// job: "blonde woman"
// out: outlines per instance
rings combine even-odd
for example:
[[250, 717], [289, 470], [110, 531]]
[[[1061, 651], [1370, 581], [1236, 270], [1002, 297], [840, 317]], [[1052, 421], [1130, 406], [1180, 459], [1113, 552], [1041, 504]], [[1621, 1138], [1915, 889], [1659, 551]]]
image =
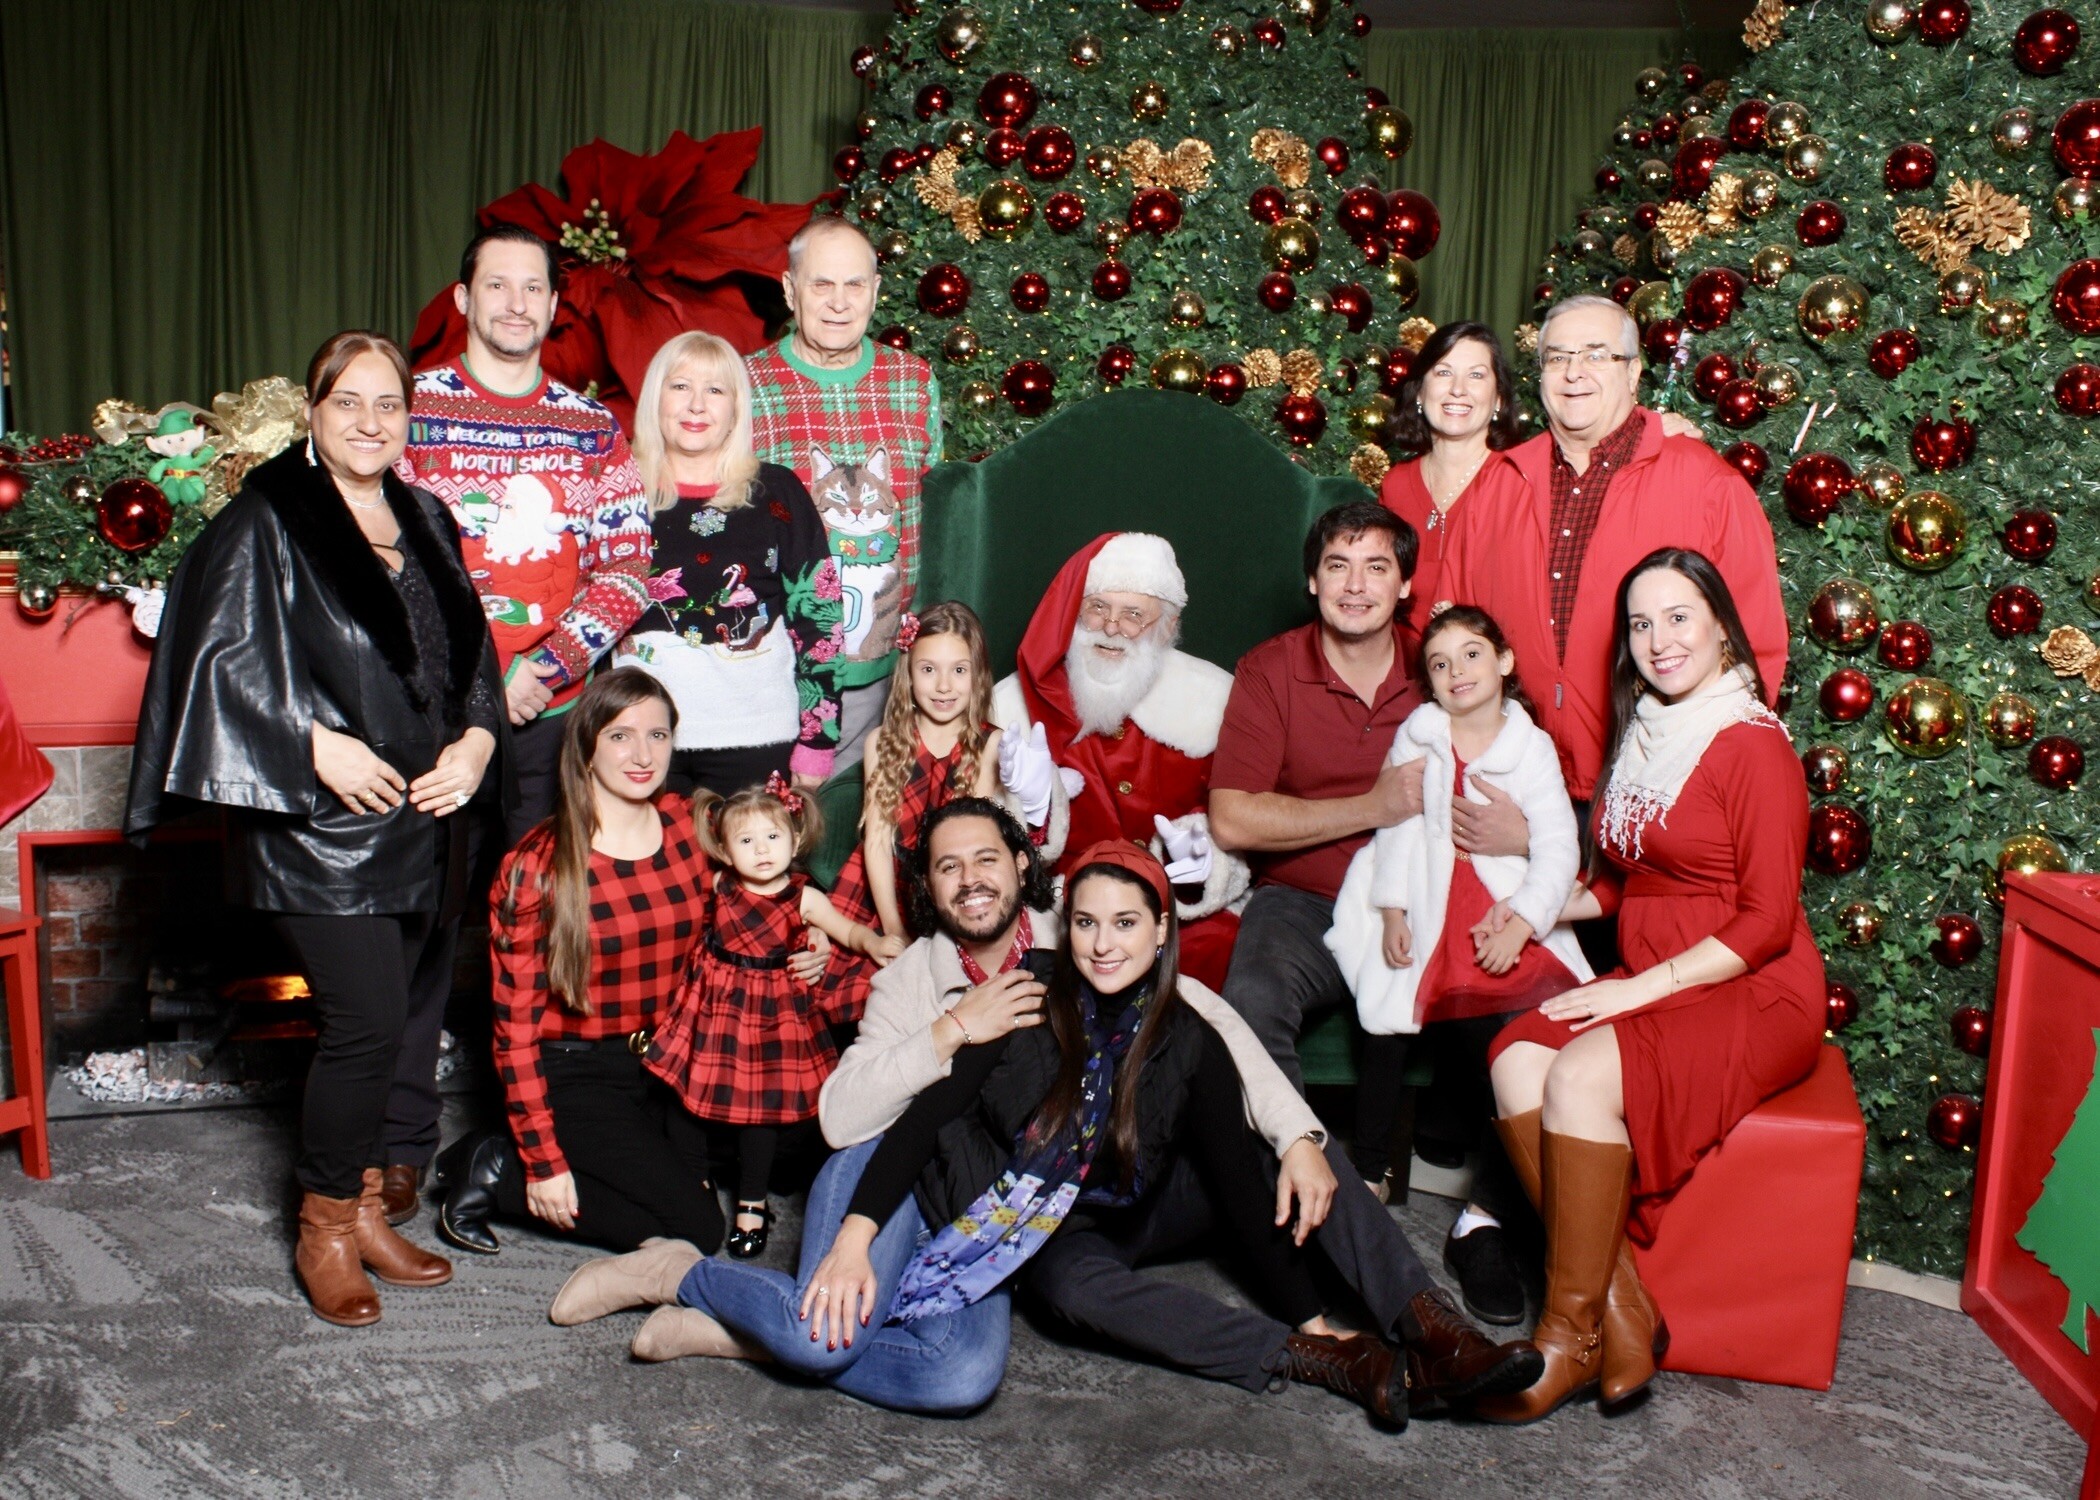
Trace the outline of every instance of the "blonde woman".
[[669, 340], [653, 358], [638, 396], [634, 453], [652, 509], [651, 602], [615, 651], [616, 664], [642, 667], [664, 684], [680, 711], [669, 787], [683, 793], [702, 786], [726, 795], [778, 773], [811, 788], [830, 774], [839, 731], [836, 665], [844, 640], [839, 582], [821, 519], [801, 482], [786, 468], [756, 461], [751, 442], [750, 389], [742, 360], [725, 340], [694, 331]]

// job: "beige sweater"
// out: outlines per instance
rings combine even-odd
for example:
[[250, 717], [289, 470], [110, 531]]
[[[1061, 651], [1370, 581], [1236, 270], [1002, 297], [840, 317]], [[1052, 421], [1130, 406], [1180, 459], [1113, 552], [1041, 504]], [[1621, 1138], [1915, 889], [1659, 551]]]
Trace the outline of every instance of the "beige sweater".
[[[953, 941], [938, 937], [918, 939], [876, 976], [857, 1037], [821, 1090], [818, 1113], [824, 1135], [833, 1149], [842, 1149], [879, 1135], [897, 1120], [915, 1096], [950, 1072], [950, 1063], [938, 1057], [932, 1035], [933, 1024], [971, 988]], [[1237, 1013], [1215, 992], [1183, 975], [1178, 990], [1191, 1009], [1218, 1033], [1232, 1055], [1241, 1079], [1249, 1123], [1279, 1155], [1309, 1133], [1324, 1144], [1326, 1130]], [[1056, 947], [1057, 919], [1052, 913], [1030, 912], [1036, 947]]]

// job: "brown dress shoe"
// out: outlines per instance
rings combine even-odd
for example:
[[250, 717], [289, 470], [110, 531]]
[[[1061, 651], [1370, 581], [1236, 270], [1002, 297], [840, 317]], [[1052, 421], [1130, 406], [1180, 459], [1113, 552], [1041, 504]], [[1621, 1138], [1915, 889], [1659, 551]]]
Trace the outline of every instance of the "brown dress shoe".
[[1490, 1421], [1516, 1424], [1539, 1420], [1569, 1400], [1598, 1387], [1602, 1371], [1605, 1299], [1624, 1241], [1624, 1227], [1631, 1197], [1632, 1155], [1628, 1146], [1542, 1132], [1540, 1164], [1547, 1245], [1547, 1288], [1544, 1309], [1533, 1336], [1546, 1364], [1539, 1381], [1520, 1393], [1477, 1402], [1474, 1414]]
[[380, 1280], [397, 1286], [430, 1287], [451, 1281], [454, 1269], [448, 1260], [426, 1251], [399, 1235], [388, 1221], [383, 1202], [382, 1170], [374, 1167], [364, 1169], [363, 1194], [357, 1202], [354, 1237], [357, 1256]]
[[356, 1327], [378, 1322], [382, 1310], [375, 1290], [361, 1266], [355, 1241], [359, 1199], [333, 1199], [310, 1191], [303, 1196], [299, 1217], [299, 1234], [294, 1266], [316, 1316], [339, 1326]]
[[1286, 1339], [1287, 1377], [1296, 1382], [1320, 1386], [1361, 1405], [1382, 1422], [1398, 1430], [1406, 1427], [1410, 1411], [1406, 1362], [1383, 1340], [1366, 1334], [1345, 1338], [1294, 1333]]
[[1529, 1341], [1494, 1342], [1467, 1321], [1441, 1290], [1432, 1289], [1419, 1294], [1409, 1303], [1405, 1323], [1408, 1384], [1413, 1409], [1419, 1411], [1438, 1403], [1463, 1404], [1485, 1397], [1523, 1389], [1535, 1381], [1544, 1366], [1539, 1352]]
[[382, 1197], [387, 1223], [398, 1227], [414, 1219], [421, 1208], [420, 1195], [424, 1169], [419, 1166], [396, 1164], [385, 1168], [383, 1176]]
[[[1607, 1292], [1603, 1325], [1603, 1359], [1598, 1392], [1606, 1405], [1621, 1402], [1645, 1389], [1657, 1372], [1657, 1362], [1668, 1349], [1669, 1333], [1662, 1314], [1639, 1277], [1631, 1245], [1623, 1242]], [[1494, 1122], [1506, 1153], [1535, 1208], [1540, 1207], [1540, 1111], [1535, 1110]]]

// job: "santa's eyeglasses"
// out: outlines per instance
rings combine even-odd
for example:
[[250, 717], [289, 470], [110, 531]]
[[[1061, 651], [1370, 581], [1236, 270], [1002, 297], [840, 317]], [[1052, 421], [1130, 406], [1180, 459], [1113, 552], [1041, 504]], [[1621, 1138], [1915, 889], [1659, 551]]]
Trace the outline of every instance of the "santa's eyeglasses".
[[1131, 634], [1142, 633], [1160, 616], [1157, 607], [1122, 606], [1118, 608], [1099, 598], [1087, 598], [1082, 605], [1079, 618], [1090, 628], [1098, 630], [1105, 629], [1112, 621]]

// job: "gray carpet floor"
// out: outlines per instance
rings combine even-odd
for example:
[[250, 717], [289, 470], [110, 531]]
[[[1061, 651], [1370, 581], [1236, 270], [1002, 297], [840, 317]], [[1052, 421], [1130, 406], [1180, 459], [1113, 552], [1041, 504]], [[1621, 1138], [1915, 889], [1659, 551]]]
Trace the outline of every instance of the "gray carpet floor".
[[[285, 1196], [293, 1125], [281, 1110], [236, 1110], [66, 1121], [56, 1126], [54, 1180], [34, 1184], [0, 1159], [0, 1495], [12, 1497], [443, 1497], [448, 1500], [688, 1497], [1127, 1496], [1356, 1495], [1618, 1497], [2065, 1497], [2076, 1493], [2083, 1446], [1964, 1316], [1880, 1293], [1853, 1291], [1836, 1386], [1826, 1394], [1667, 1374], [1638, 1408], [1611, 1418], [1577, 1408], [1524, 1431], [1432, 1419], [1388, 1436], [1345, 1403], [1312, 1388], [1259, 1397], [1068, 1344], [1029, 1318], [1017, 1319], [1009, 1376], [994, 1403], [971, 1419], [935, 1421], [888, 1414], [746, 1365], [697, 1360], [645, 1367], [625, 1354], [638, 1314], [564, 1331], [546, 1322], [545, 1305], [585, 1250], [514, 1229], [500, 1258], [463, 1257], [454, 1283], [431, 1292], [387, 1291], [385, 1321], [365, 1331], [336, 1330], [310, 1317], [292, 1284]], [[1420, 1196], [1399, 1215], [1432, 1265], [1451, 1208]], [[1168, 1270], [1231, 1292], [1222, 1275], [1197, 1262]], [[789, 1219], [768, 1258], [784, 1264], [796, 1236]], [[408, 1233], [432, 1243], [427, 1211]]]

